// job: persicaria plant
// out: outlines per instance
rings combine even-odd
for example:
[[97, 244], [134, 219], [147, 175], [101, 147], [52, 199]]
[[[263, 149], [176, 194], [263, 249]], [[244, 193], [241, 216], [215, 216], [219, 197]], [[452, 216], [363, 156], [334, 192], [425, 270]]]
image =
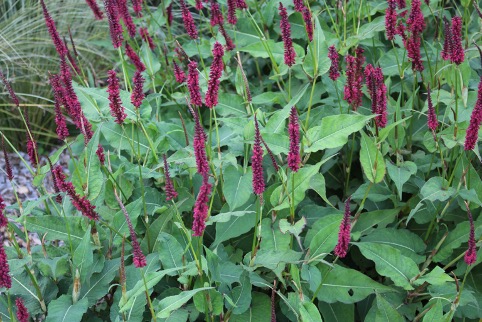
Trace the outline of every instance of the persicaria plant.
[[[0, 226], [6, 233], [0, 248], [0, 320], [5, 321], [326, 321], [477, 321], [482, 318], [481, 213], [482, 189], [479, 127], [482, 122], [482, 67], [479, 44], [482, 15], [476, 2], [401, 0], [337, 1], [265, 0], [189, 1], [85, 0], [85, 17], [108, 29], [101, 44], [119, 58], [94, 74], [82, 54], [90, 49], [76, 44], [77, 34], [62, 35], [57, 22], [62, 12], [55, 1], [40, 0], [37, 6], [43, 17], [59, 67], [42, 76], [51, 90], [49, 110], [55, 122], [56, 148], [52, 151], [42, 145], [28, 112], [37, 107], [24, 102], [28, 93], [16, 92], [15, 74], [10, 72], [8, 61], [2, 61], [0, 75], [9, 103], [2, 107], [22, 118], [26, 154], [22, 154], [2, 130], [0, 134], [5, 167], [0, 174], [13, 197], [0, 196]], [[23, 199], [16, 167], [22, 166], [30, 173], [39, 198]], [[16, 151], [23, 158], [20, 165], [9, 160]]]

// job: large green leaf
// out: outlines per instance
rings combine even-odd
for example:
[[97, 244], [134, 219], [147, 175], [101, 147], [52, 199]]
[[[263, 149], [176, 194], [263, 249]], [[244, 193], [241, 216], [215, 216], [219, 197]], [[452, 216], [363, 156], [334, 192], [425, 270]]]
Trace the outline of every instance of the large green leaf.
[[368, 180], [373, 183], [378, 183], [382, 181], [386, 171], [385, 163], [382, 154], [377, 147], [373, 140], [367, 136], [364, 132], [361, 132], [360, 162], [362, 166], [364, 172]]
[[322, 217], [315, 225], [320, 228], [316, 228], [316, 233], [311, 240], [309, 246], [311, 259], [317, 258], [319, 255], [329, 253], [333, 251], [337, 243], [338, 239], [338, 234], [340, 223], [342, 219], [343, 215], [339, 214], [335, 214]]
[[378, 322], [404, 322], [405, 320], [395, 308], [386, 300], [379, 294], [377, 294], [376, 301], [377, 308], [376, 310], [375, 317], [375, 321]]
[[104, 266], [101, 272], [92, 275], [92, 278], [84, 285], [82, 285], [79, 300], [87, 299], [90, 306], [94, 304], [109, 291], [108, 285], [112, 282], [119, 269], [120, 260], [118, 257], [117, 259], [106, 261]]
[[321, 125], [310, 128], [307, 132], [303, 142], [306, 153], [313, 152], [330, 148], [335, 148], [340, 147], [347, 143], [349, 135], [355, 132], [360, 131], [373, 116], [343, 114], [339, 115], [327, 116], [321, 119]]
[[271, 317], [271, 301], [269, 297], [265, 294], [257, 292], [254, 292], [251, 294], [252, 298], [252, 303], [247, 311], [241, 314], [237, 315], [235, 314], [231, 316], [230, 321], [233, 322], [250, 322], [265, 321], [269, 321]]
[[303, 302], [305, 303], [300, 303], [299, 307], [299, 311], [301, 316], [301, 321], [304, 322], [322, 322], [321, 316], [320, 313], [315, 305], [311, 302]]
[[86, 148], [86, 180], [87, 186], [86, 193], [90, 200], [97, 198], [102, 190], [103, 185], [104, 181], [104, 177], [100, 167], [100, 162], [96, 153], [99, 144], [100, 130], [101, 129], [97, 129], [95, 133], [89, 142]]
[[402, 255], [400, 251], [397, 249], [388, 245], [368, 242], [362, 242], [360, 243], [355, 243], [365, 257], [375, 262], [375, 268], [380, 275], [388, 277], [393, 281], [395, 285], [402, 287], [407, 290], [412, 290], [413, 287], [409, 281], [419, 273], [418, 265], [410, 258]]
[[48, 314], [45, 322], [80, 322], [84, 314], [88, 308], [88, 302], [86, 298], [85, 298], [75, 303], [72, 302], [72, 295], [63, 295], [49, 303], [48, 308]]
[[197, 293], [206, 290], [213, 289], [213, 287], [204, 287], [193, 290], [188, 291], [184, 291], [177, 295], [167, 297], [161, 300], [158, 305], [158, 309], [157, 318], [165, 318], [169, 317], [171, 313], [179, 308], [186, 303]]
[[163, 268], [168, 269], [174, 268], [178, 271], [173, 271], [168, 275], [181, 275], [181, 269], [183, 266], [182, 262], [182, 258], [184, 254], [184, 250], [179, 242], [171, 235], [164, 232], [161, 232], [158, 238], [160, 245], [158, 252]]
[[329, 69], [331, 65], [331, 61], [328, 57], [328, 46], [327, 46], [324, 33], [319, 21], [318, 16], [314, 16], [314, 29], [313, 40], [310, 48], [309, 46], [307, 50], [307, 54], [303, 63], [303, 68], [306, 73], [312, 78], [325, 74]]
[[390, 162], [387, 163], [388, 174], [395, 184], [399, 193], [399, 199], [402, 199], [403, 186], [409, 179], [413, 175], [417, 172], [417, 167], [415, 163], [407, 161], [398, 166], [395, 165]]
[[81, 279], [81, 282], [84, 282], [88, 272], [89, 272], [93, 263], [93, 249], [91, 243], [91, 231], [90, 226], [86, 231], [86, 232], [82, 241], [76, 249], [73, 255], [73, 262], [74, 268], [79, 270]]
[[244, 175], [242, 171], [233, 166], [229, 166], [223, 173], [224, 184], [224, 188], [223, 190], [225, 199], [229, 206], [230, 210], [234, 210], [245, 204], [253, 194], [252, 191], [252, 173], [245, 173]]
[[81, 242], [85, 233], [81, 226], [81, 221], [84, 219], [80, 217], [69, 217], [47, 216], [42, 216], [30, 217], [26, 217], [26, 228], [31, 232], [35, 232], [41, 235], [45, 235], [45, 240], [62, 240], [66, 242], [70, 240], [75, 244]]
[[222, 242], [232, 238], [237, 237], [251, 230], [255, 226], [256, 214], [255, 212], [247, 212], [241, 216], [231, 216], [227, 222], [216, 222], [216, 237], [211, 247], [214, 248]]

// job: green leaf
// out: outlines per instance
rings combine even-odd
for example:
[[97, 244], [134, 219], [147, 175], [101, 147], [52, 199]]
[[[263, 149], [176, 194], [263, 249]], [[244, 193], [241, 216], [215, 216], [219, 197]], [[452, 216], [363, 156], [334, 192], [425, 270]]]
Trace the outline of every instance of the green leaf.
[[282, 233], [277, 220], [274, 224], [270, 218], [266, 218], [262, 220], [261, 238], [262, 237], [261, 249], [280, 251], [281, 250], [286, 250], [290, 249], [290, 239], [291, 241], [290, 235]]
[[269, 321], [271, 317], [271, 301], [269, 297], [265, 294], [257, 292], [252, 292], [251, 297], [252, 295], [252, 305], [250, 305], [247, 311], [241, 314], [237, 315], [235, 314], [231, 316], [230, 321], [233, 322], [244, 322]]
[[73, 264], [75, 269], [79, 269], [81, 280], [81, 282], [85, 282], [87, 274], [90, 270], [93, 263], [93, 251], [91, 243], [91, 231], [90, 225], [86, 232], [82, 241], [76, 249], [73, 255]]
[[422, 321], [425, 322], [438, 322], [443, 320], [443, 309], [442, 300], [440, 299], [436, 299], [434, 305], [433, 303], [430, 309], [425, 315]]
[[325, 216], [316, 222], [316, 226], [321, 228], [317, 228], [316, 233], [312, 239], [309, 245], [310, 253], [310, 259], [314, 259], [318, 256], [322, 254], [327, 254], [333, 251], [338, 241], [338, 234], [339, 228], [343, 215], [339, 214]]
[[233, 302], [232, 304], [228, 302], [226, 306], [228, 309], [232, 309], [234, 314], [241, 314], [247, 311], [250, 306], [251, 302], [251, 297], [252, 285], [248, 276], [247, 272], [245, 270], [240, 278], [239, 286], [234, 287], [231, 293], [230, 299], [231, 298]]
[[405, 320], [392, 306], [388, 301], [384, 299], [381, 295], [377, 294], [376, 300], [377, 306], [377, 308], [375, 317], [375, 321], [378, 322], [405, 322]]
[[164, 232], [161, 232], [158, 239], [161, 245], [158, 250], [159, 256], [164, 269], [169, 269], [174, 268], [178, 271], [174, 271], [168, 274], [174, 276], [176, 275], [180, 275], [181, 271], [180, 271], [183, 266], [182, 262], [182, 258], [185, 252], [180, 243], [171, 235]]
[[[374, 281], [367, 276], [357, 270], [345, 268], [335, 264], [333, 269], [324, 265], [321, 269], [321, 274], [324, 276], [320, 290], [317, 295], [317, 298], [321, 301], [329, 303], [340, 302], [348, 304], [359, 302], [371, 294], [376, 292], [380, 293], [394, 291], [389, 287], [378, 283]], [[310, 283], [310, 290], [315, 291], [318, 287], [320, 283]]]
[[232, 238], [237, 237], [249, 231], [254, 227], [255, 223], [256, 213], [254, 212], [247, 212], [241, 216], [232, 216], [229, 221], [225, 222], [220, 222], [216, 223], [216, 237], [211, 247], [214, 248], [222, 242]]
[[71, 239], [74, 244], [81, 242], [85, 234], [81, 225], [82, 217], [67, 217], [51, 216], [31, 217], [29, 216], [25, 218], [26, 222], [26, 228], [31, 232], [35, 232], [41, 235], [45, 235], [45, 240], [61, 240], [67, 242]]
[[375, 262], [375, 268], [380, 275], [388, 277], [393, 281], [395, 285], [402, 287], [406, 290], [411, 290], [414, 288], [409, 281], [418, 274], [419, 270], [417, 264], [410, 258], [402, 255], [400, 251], [395, 248], [388, 245], [368, 242], [362, 242], [360, 243], [355, 243], [358, 247], [363, 255], [365, 257]]
[[[104, 181], [104, 177], [100, 167], [100, 162], [96, 153], [99, 143], [100, 132], [100, 128], [98, 128], [86, 147], [86, 180], [87, 186], [86, 193], [91, 201], [98, 197], [102, 189]], [[102, 127], [102, 125], [99, 126]]]
[[74, 304], [72, 302], [72, 296], [68, 295], [63, 295], [56, 299], [50, 302], [48, 306], [48, 313], [47, 317], [45, 321], [48, 322], [80, 322], [84, 314], [88, 308], [88, 302], [86, 298], [84, 298]]
[[364, 128], [366, 124], [373, 116], [343, 114], [341, 115], [325, 116], [321, 121], [321, 125], [310, 128], [307, 132], [303, 142], [306, 153], [315, 152], [321, 150], [340, 147], [347, 143], [349, 135]]
[[303, 302], [305, 303], [300, 303], [299, 307], [299, 311], [301, 316], [301, 321], [304, 322], [322, 322], [322, 319], [320, 313], [317, 308], [313, 303], [309, 302]]
[[335, 303], [326, 303], [319, 301], [318, 305], [320, 312], [325, 320], [325, 321], [336, 322], [355, 321], [355, 308], [353, 304]]
[[260, 249], [257, 253], [254, 262], [255, 265], [263, 266], [272, 270], [276, 269], [280, 263], [296, 263], [301, 257], [302, 253], [291, 250], [280, 250], [282, 251]]
[[382, 154], [377, 147], [371, 138], [370, 138], [363, 132], [361, 132], [360, 162], [362, 166], [364, 172], [368, 180], [373, 183], [378, 183], [382, 181], [386, 171], [385, 163]]
[[330, 201], [327, 199], [326, 194], [326, 184], [324, 176], [320, 173], [316, 173], [310, 180], [310, 188], [317, 192], [317, 193], [327, 204], [331, 205]]
[[108, 285], [110, 284], [116, 275], [119, 269], [120, 260], [118, 257], [117, 259], [106, 261], [104, 266], [101, 272], [92, 275], [91, 279], [86, 281], [85, 285], [82, 285], [81, 291], [80, 300], [87, 299], [90, 306], [94, 304], [109, 291]]
[[171, 313], [179, 308], [186, 303], [197, 293], [206, 290], [213, 289], [213, 287], [205, 287], [199, 288], [194, 290], [186, 291], [174, 296], [170, 296], [163, 299], [159, 302], [158, 307], [159, 310], [157, 314], [157, 318], [165, 318], [169, 317]]
[[[237, 49], [241, 52], [246, 52], [250, 54], [256, 58], [270, 58], [269, 53], [270, 51], [275, 61], [279, 64], [283, 63], [284, 59], [284, 47], [283, 42], [276, 42], [270, 39], [251, 43], [248, 45]], [[298, 61], [304, 57], [304, 49], [300, 46], [295, 43], [293, 43], [296, 54], [296, 60]]]
[[407, 161], [398, 166], [395, 165], [390, 162], [387, 163], [388, 174], [395, 184], [399, 193], [399, 199], [402, 200], [403, 184], [409, 180], [409, 178], [417, 172], [417, 167], [415, 163]]
[[397, 208], [393, 209], [389, 209], [379, 210], [363, 213], [363, 216], [360, 216], [356, 224], [352, 230], [353, 239], [357, 240], [359, 236], [365, 235], [370, 236], [376, 226], [376, 231], [380, 230], [381, 228], [385, 228], [388, 224], [392, 223], [400, 212], [401, 208]]
[[243, 174], [242, 170], [237, 168], [233, 166], [229, 166], [223, 173], [224, 185], [224, 196], [229, 206], [230, 210], [235, 210], [246, 203], [250, 198], [253, 194], [252, 189], [252, 173], [247, 173]]
[[307, 54], [303, 63], [303, 68], [306, 73], [312, 78], [322, 75], [328, 72], [331, 65], [331, 61], [328, 57], [328, 46], [327, 46], [324, 33], [319, 21], [318, 16], [314, 15], [314, 29], [313, 40], [311, 44], [312, 50], [308, 48], [307, 50]]
[[435, 266], [429, 273], [423, 276], [416, 280], [416, 285], [420, 285], [426, 282], [432, 285], [441, 285], [447, 282], [451, 282], [455, 279], [452, 277], [445, 273], [445, 271], [440, 267], [439, 266]]

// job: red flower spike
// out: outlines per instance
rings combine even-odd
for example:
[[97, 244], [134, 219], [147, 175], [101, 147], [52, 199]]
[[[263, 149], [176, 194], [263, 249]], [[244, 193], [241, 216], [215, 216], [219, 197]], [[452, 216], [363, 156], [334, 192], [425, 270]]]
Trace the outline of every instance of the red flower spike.
[[343, 258], [347, 255], [350, 239], [351, 224], [350, 219], [350, 203], [351, 197], [348, 197], [345, 203], [345, 209], [344, 216], [341, 222], [339, 232], [338, 239], [338, 243], [335, 248], [334, 252], [337, 257]]
[[141, 16], [142, 8], [142, 0], [132, 0], [133, 8], [135, 13], [139, 15], [137, 16]]
[[17, 108], [20, 105], [19, 100], [14, 91], [10, 83], [6, 78], [2, 72], [0, 70], [0, 78], [2, 81], [7, 90], [12, 101], [15, 105]]
[[206, 135], [200, 122], [198, 114], [193, 109], [192, 111], [195, 123], [193, 143], [194, 150], [197, 167], [198, 173], [204, 176], [208, 176], [209, 168], [205, 147]]
[[443, 60], [450, 60], [451, 58], [452, 46], [453, 48], [452, 30], [449, 22], [444, 16], [444, 40], [443, 49], [441, 52], [441, 56]]
[[59, 204], [61, 204], [63, 199], [62, 200], [62, 196], [58, 193], [60, 193], [60, 189], [58, 185], [57, 186], [57, 181], [54, 173], [52, 164], [50, 158], [47, 157], [47, 159], [49, 166], [52, 179], [53, 183], [54, 191], [57, 195], [55, 198], [56, 202]]
[[479, 128], [482, 122], [482, 77], [481, 75], [478, 90], [478, 94], [476, 103], [471, 115], [469, 126], [466, 132], [466, 135], [464, 147], [465, 150], [472, 150], [475, 148], [478, 138]]
[[305, 7], [303, 3], [303, 0], [293, 0], [295, 12], [296, 11], [301, 13]]
[[308, 8], [304, 7], [302, 13], [303, 19], [305, 23], [305, 29], [307, 33], [309, 41], [313, 41], [314, 28], [313, 25], [312, 16], [311, 12]]
[[126, 42], [125, 45], [125, 50], [126, 54], [129, 58], [136, 68], [136, 70], [142, 72], [146, 70], [146, 68], [144, 64], [142, 62], [140, 58], [131, 46]]
[[335, 81], [339, 78], [340, 74], [339, 69], [339, 56], [334, 45], [333, 45], [328, 48], [328, 57], [331, 61], [331, 65], [329, 71], [329, 78]]
[[252, 182], [253, 191], [256, 195], [261, 196], [265, 189], [265, 185], [263, 173], [263, 168], [262, 164], [263, 156], [263, 149], [261, 145], [261, 136], [257, 119], [255, 114], [254, 120], [255, 130], [255, 134], [253, 148], [252, 156], [251, 160], [253, 177]]
[[199, 76], [197, 68], [197, 64], [195, 61], [191, 61], [188, 65], [188, 71], [187, 84], [190, 96], [190, 103], [195, 106], [202, 106], [202, 100], [200, 92], [199, 81]]
[[140, 28], [139, 31], [140, 34], [142, 39], [148, 44], [150, 49], [153, 50], [157, 47], [156, 46], [152, 38], [149, 34], [147, 28]]
[[167, 155], [163, 154], [164, 168], [165, 181], [165, 185], [166, 201], [169, 201], [173, 199], [177, 198], [178, 194], [175, 189], [172, 180], [170, 176], [169, 168], [166, 156]]
[[296, 108], [292, 106], [289, 118], [288, 130], [290, 146], [289, 145], [288, 162], [288, 166], [293, 172], [297, 172], [299, 170], [301, 161], [300, 154], [300, 138], [299, 127], [298, 114]]
[[65, 181], [66, 178], [61, 166], [56, 166], [52, 171], [56, 184], [60, 191], [66, 192], [75, 208], [88, 218], [92, 220], [99, 220], [99, 215], [95, 212], [95, 208], [85, 196], [83, 197], [76, 193], [75, 189], [72, 183]]
[[133, 90], [131, 96], [131, 103], [137, 108], [139, 108], [142, 104], [143, 99], [144, 101], [145, 96], [143, 88], [144, 82], [145, 80], [142, 75], [140, 71], [136, 71], [133, 78]]
[[195, 8], [199, 11], [201, 11], [203, 8], [204, 7], [202, 1], [200, 0], [195, 0]]
[[248, 9], [248, 8], [247, 4], [245, 0], [237, 0], [236, 3], [236, 7], [239, 9]]
[[211, 9], [210, 22], [211, 26], [221, 25], [224, 23], [224, 19], [219, 5], [216, 1], [217, 0], [211, 0]]
[[227, 0], [227, 20], [229, 24], [235, 25], [237, 22], [236, 11], [237, 5], [237, 1], [235, 0]]
[[209, 209], [209, 196], [211, 192], [212, 186], [208, 181], [208, 175], [203, 175], [203, 182], [198, 194], [194, 207], [193, 214], [193, 227], [192, 225], [193, 236], [202, 236], [205, 229], [205, 223]]
[[177, 83], [178, 82], [180, 84], [184, 83], [186, 80], [186, 76], [184, 72], [180, 67], [174, 60], [173, 62], [173, 67], [174, 75]]
[[375, 122], [378, 127], [381, 128], [385, 127], [387, 123], [387, 108], [386, 87], [384, 83], [383, 74], [382, 70], [378, 67], [374, 67], [370, 64], [368, 64], [365, 69], [366, 82], [368, 89], [372, 102], [372, 113], [377, 115], [375, 118]]
[[172, 6], [172, 1], [169, 6], [166, 9], [167, 17], [167, 21], [170, 27], [171, 26], [172, 26], [173, 19]]
[[16, 298], [15, 302], [17, 309], [16, 315], [18, 322], [28, 322], [29, 320], [29, 314], [27, 309], [24, 304], [24, 301], [20, 298]]
[[57, 31], [54, 20], [51, 17], [49, 13], [45, 4], [44, 0], [39, 1], [41, 4], [43, 13], [48, 31], [58, 54], [61, 57], [67, 54], [67, 50]]
[[4, 211], [6, 207], [6, 205], [1, 195], [0, 196], [0, 227], [6, 227], [8, 224], [8, 220], [6, 216]]
[[6, 254], [3, 243], [0, 243], [0, 287], [6, 287], [4, 288], [10, 289], [12, 285], [10, 273], [10, 269], [8, 263]]
[[436, 131], [438, 124], [437, 116], [432, 102], [431, 95], [430, 84], [427, 88], [428, 92], [427, 94], [428, 108], [427, 122], [428, 128], [434, 132]]
[[220, 81], [224, 67], [223, 59], [224, 51], [223, 47], [218, 41], [214, 45], [212, 52], [213, 54], [213, 60], [211, 65], [209, 78], [208, 85], [208, 89], [205, 98], [205, 104], [210, 108], [215, 107], [218, 103], [218, 93]]
[[286, 8], [285, 8], [280, 1], [279, 6], [279, 13], [281, 18], [280, 23], [280, 27], [283, 41], [284, 45], [284, 63], [290, 67], [295, 63], [295, 59], [296, 53], [295, 53], [291, 37], [291, 28], [288, 20], [288, 16]]
[[12, 181], [14, 177], [13, 174], [9, 158], [4, 140], [3, 134], [1, 137], [1, 143], [4, 156], [5, 164], [5, 170], [7, 177], [9, 181]]
[[426, 24], [425, 23], [423, 14], [421, 10], [421, 4], [420, 0], [412, 0], [410, 13], [408, 18], [407, 19], [407, 26], [409, 27], [409, 31], [413, 34], [421, 34], [425, 28]]
[[198, 32], [193, 18], [191, 13], [188, 8], [184, 0], [180, 0], [180, 5], [182, 14], [182, 18], [185, 29], [187, 33], [191, 39], [198, 39]]
[[397, 5], [396, 0], [387, 0], [388, 4], [388, 6], [386, 10], [385, 22], [386, 36], [387, 40], [393, 40], [395, 36], [397, 33], [397, 14], [396, 9]]
[[108, 89], [107, 89], [109, 101], [109, 106], [111, 111], [111, 115], [115, 118], [115, 122], [122, 125], [127, 115], [124, 110], [120, 96], [119, 84], [116, 74], [117, 73], [113, 70], [108, 71], [108, 72]]
[[273, 153], [268, 146], [262, 137], [260, 136], [261, 141], [263, 144], [272, 162], [274, 168], [277, 173], [279, 169], [277, 162]]
[[361, 105], [362, 101], [362, 95], [363, 95], [361, 90], [363, 78], [363, 64], [365, 60], [363, 56], [363, 48], [356, 48], [356, 57], [348, 55], [346, 58], [347, 67], [346, 74], [347, 82], [344, 88], [344, 98], [352, 107], [355, 111]]
[[131, 38], [134, 38], [136, 34], [137, 30], [136, 25], [135, 25], [131, 16], [128, 9], [127, 0], [116, 0], [117, 2], [120, 17], [122, 18], [127, 29], [128, 33]]
[[221, 24], [220, 26], [219, 24], [219, 30], [223, 37], [224, 37], [226, 45], [225, 46], [227, 51], [231, 51], [232, 50], [235, 48], [235, 45], [232, 40], [227, 33], [224, 27], [225, 26]]
[[459, 66], [463, 62], [465, 57], [463, 48], [462, 43], [462, 39], [461, 35], [462, 31], [462, 20], [460, 16], [456, 16], [452, 18], [452, 28], [451, 32], [452, 36], [451, 61]]
[[61, 107], [63, 104], [65, 107], [65, 101], [63, 95], [63, 91], [62, 87], [60, 83], [60, 77], [57, 75], [52, 75], [50, 78], [50, 83], [52, 87], [54, 96], [55, 108], [55, 122], [57, 126], [56, 131], [59, 140], [65, 140], [65, 138], [69, 136], [69, 132], [66, 123], [66, 119], [62, 112]]
[[106, 13], [108, 19], [109, 25], [110, 34], [112, 43], [114, 48], [118, 48], [121, 47], [123, 39], [122, 31], [123, 31], [122, 27], [120, 23], [119, 10], [118, 5], [116, 0], [103, 0]]
[[101, 144], [98, 144], [98, 149], [96, 150], [96, 154], [98, 157], [99, 161], [101, 165], [104, 165], [105, 161], [105, 157], [104, 150]]
[[100, 9], [97, 3], [96, 4], [96, 0], [86, 0], [86, 1], [88, 5], [91, 9], [94, 14], [95, 18], [98, 20], [102, 20], [103, 18], [103, 13]]
[[24, 115], [26, 126], [26, 139], [27, 153], [29, 157], [31, 163], [34, 168], [36, 168], [38, 164], [37, 144], [36, 143], [34, 139], [29, 120], [28, 111], [26, 110], [24, 111]]
[[465, 261], [467, 265], [471, 265], [475, 263], [477, 259], [476, 243], [475, 236], [475, 229], [474, 224], [473, 217], [468, 206], [466, 205], [467, 209], [467, 213], [469, 220], [470, 228], [468, 244], [468, 248], [464, 256], [464, 261]]

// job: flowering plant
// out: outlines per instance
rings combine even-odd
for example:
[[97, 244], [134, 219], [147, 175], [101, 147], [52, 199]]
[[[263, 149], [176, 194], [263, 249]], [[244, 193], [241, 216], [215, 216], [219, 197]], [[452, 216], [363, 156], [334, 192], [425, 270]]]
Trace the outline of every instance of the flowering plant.
[[[71, 42], [72, 52], [57, 31], [51, 1], [39, 1], [60, 65], [50, 76], [59, 148], [46, 158], [29, 127], [28, 110], [21, 105], [7, 74], [0, 74], [8, 94], [24, 121], [29, 169], [39, 193], [38, 200], [0, 200], [0, 225], [8, 231], [8, 242], [0, 246], [0, 315], [4, 320], [99, 321], [331, 321], [385, 320], [404, 321], [467, 321], [482, 318], [481, 259], [479, 240], [482, 234], [482, 186], [478, 134], [482, 119], [482, 71], [476, 43], [482, 17], [476, 3], [464, 2], [456, 11], [439, 1], [401, 0], [323, 3], [306, 1], [169, 1], [156, 5], [138, 0], [85, 1], [95, 19], [109, 27], [111, 38], [105, 41], [119, 56], [118, 64], [106, 70], [96, 86], [84, 72]], [[9, 161], [10, 141], [2, 134], [6, 178], [15, 190], [17, 186]], [[59, 163], [61, 153], [70, 155], [68, 168]]]

